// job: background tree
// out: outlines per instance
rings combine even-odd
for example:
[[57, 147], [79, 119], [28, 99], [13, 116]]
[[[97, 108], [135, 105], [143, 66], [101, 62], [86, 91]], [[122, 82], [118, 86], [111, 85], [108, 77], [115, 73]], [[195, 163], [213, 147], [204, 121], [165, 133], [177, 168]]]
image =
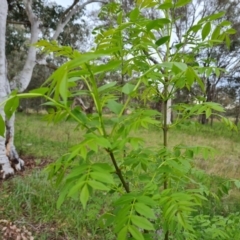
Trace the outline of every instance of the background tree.
[[[10, 10], [11, 8], [8, 18], [7, 31], [6, 36], [7, 40], [6, 51], [6, 55], [8, 62], [8, 79], [12, 80], [16, 73], [22, 69], [26, 56], [27, 51], [29, 44], [29, 40], [30, 28], [28, 24], [28, 19], [24, 7], [20, 7], [21, 1], [11, 1]], [[58, 40], [59, 44], [72, 46], [74, 48], [85, 52], [89, 47], [87, 39], [89, 32], [90, 26], [88, 26], [82, 17], [86, 15], [84, 9], [72, 17], [62, 33], [59, 35]], [[58, 22], [65, 10], [63, 7], [54, 3], [47, 4], [47, 1], [33, 1], [33, 8], [37, 15], [42, 21], [41, 30], [44, 39], [50, 40], [53, 33], [57, 26]], [[64, 59], [61, 57], [55, 57], [55, 60], [51, 57], [47, 57], [47, 65], [39, 65], [35, 66], [31, 80], [29, 85], [27, 91], [40, 86], [56, 67], [63, 63]], [[38, 98], [36, 99], [25, 99], [21, 100], [21, 106], [22, 110], [29, 108], [34, 109], [38, 111], [43, 100]], [[22, 14], [18, 14], [21, 9]]]
[[[226, 78], [229, 78], [229, 74], [233, 77], [239, 70], [239, 66], [237, 57], [238, 53], [238, 47], [233, 51], [234, 47], [237, 43], [238, 35], [233, 29], [230, 36], [225, 39], [230, 44], [231, 39], [231, 46], [227, 47], [223, 44], [216, 46], [205, 46], [205, 49], [200, 51], [199, 50], [195, 51], [189, 47], [182, 48], [182, 53], [185, 52], [185, 56], [187, 59], [191, 55], [194, 64], [205, 66], [208, 71], [205, 71], [203, 75], [206, 91], [204, 96], [198, 94], [202, 91], [194, 86], [190, 89], [179, 89], [177, 94], [173, 101], [175, 104], [181, 101], [180, 97], [185, 98], [185, 102], [202, 101], [214, 101], [218, 99], [216, 95], [218, 86], [226, 85]], [[172, 47], [183, 44], [182, 40], [187, 29], [188, 29], [206, 16], [222, 11], [226, 12], [225, 16], [221, 18], [225, 20], [222, 27], [225, 29], [229, 21], [233, 22], [233, 27], [237, 30], [239, 27], [238, 0], [229, 2], [225, 1], [211, 0], [213, 1], [189, 1], [189, 5], [177, 8], [172, 10], [171, 15], [174, 20], [174, 29], [175, 37], [173, 38]], [[115, 11], [115, 13], [119, 11], [116, 7], [116, 2], [113, 1], [110, 5], [104, 7], [99, 15], [102, 22], [102, 29], [115, 25], [117, 20], [116, 15], [111, 14]], [[128, 13], [136, 6], [134, 1], [121, 1], [121, 7], [124, 11], [123, 15], [128, 16]], [[155, 9], [150, 7], [150, 8], [144, 10], [144, 15], [152, 19], [158, 19], [162, 17]], [[156, 85], [154, 95], [155, 103], [151, 104], [157, 109], [161, 110], [160, 93], [158, 88]], [[156, 56], [152, 55], [151, 51], [147, 50], [146, 53], [148, 54], [150, 63], [155, 64], [161, 62]], [[220, 26], [215, 29], [217, 22], [212, 25], [206, 24], [206, 30], [213, 31], [218, 34]], [[201, 121], [203, 124], [207, 122], [206, 114], [201, 115]], [[125, 39], [131, 38], [131, 33], [125, 32]], [[161, 37], [160, 31], [155, 31], [155, 36]], [[216, 69], [215, 73], [208, 75], [212, 70], [209, 68]], [[127, 74], [125, 74], [125, 81], [128, 81]], [[160, 45], [159, 52], [164, 51]], [[111, 12], [106, 9], [111, 7]], [[177, 1], [173, 1], [173, 5], [177, 3]], [[131, 40], [128, 41], [128, 48]], [[220, 69], [225, 70], [227, 71], [221, 71]], [[122, 84], [125, 82], [122, 79]], [[169, 105], [168, 109], [171, 109]]]
[[[34, 45], [40, 38], [41, 34], [47, 36], [46, 38], [56, 41], [68, 23], [80, 14], [84, 7], [94, 2], [105, 2], [100, 0], [90, 0], [83, 2], [76, 0], [73, 2], [69, 8], [65, 9], [55, 5], [49, 6], [45, 6], [43, 1], [33, 1], [29, 0], [17, 1], [12, 0], [8, 1], [4, 0], [0, 0], [0, 7], [1, 5], [0, 16], [1, 20], [0, 27], [1, 34], [0, 39], [0, 57], [1, 61], [0, 68], [0, 102], [4, 101], [10, 93], [11, 91], [16, 89], [20, 92], [24, 91], [28, 86], [32, 78], [34, 67], [38, 64], [42, 64], [47, 65], [48, 61], [45, 55], [39, 55]], [[14, 114], [10, 119], [10, 116], [4, 114], [2, 106], [1, 108], [1, 121], [6, 121], [6, 131], [1, 133], [3, 137], [0, 137], [0, 163], [2, 170], [2, 177], [5, 178], [6, 176], [14, 173], [14, 169], [18, 170], [22, 169], [24, 162], [19, 156], [14, 145]], [[12, 75], [8, 74], [7, 67], [6, 53], [13, 51], [13, 49], [19, 47], [24, 49], [20, 43], [26, 43], [26, 56], [21, 58], [26, 60], [23, 63], [21, 70]], [[24, 39], [26, 35], [19, 30], [14, 29], [15, 33], [21, 32], [22, 36], [19, 40], [17, 45], [11, 43], [6, 49], [6, 27], [7, 23], [14, 25], [19, 24], [23, 26], [21, 30], [27, 30], [29, 38], [28, 40]], [[61, 38], [66, 44], [69, 39], [62, 33]], [[45, 11], [54, 15], [50, 18], [42, 13]], [[15, 111], [14, 106], [12, 106], [12, 111]], [[14, 76], [8, 80], [8, 76]], [[13, 33], [9, 27], [9, 31], [13, 34]], [[6, 154], [5, 146], [7, 149], [7, 156]], [[80, 30], [80, 24], [77, 29]]]
[[[223, 44], [216, 46], [209, 46], [199, 52], [193, 52], [192, 49], [184, 49], [185, 52], [192, 55], [196, 63], [209, 69], [203, 75], [206, 91], [204, 96], [199, 96], [199, 89], [194, 87], [189, 90], [179, 92], [178, 97], [180, 97], [180, 95], [188, 101], [196, 101], [197, 98], [200, 101], [219, 101], [221, 97], [216, 95], [219, 93], [218, 88], [222, 89], [225, 85], [227, 89], [231, 84], [234, 89], [236, 86], [236, 79], [239, 75], [240, 67], [238, 58], [239, 52], [239, 48], [235, 47], [239, 44], [240, 17], [239, 19], [239, 0], [227, 1], [212, 0], [210, 1], [193, 1], [188, 5], [178, 9], [172, 13], [175, 17], [176, 21], [174, 22], [176, 31], [176, 42], [181, 43], [181, 39], [184, 33], [184, 29], [191, 27], [194, 23], [200, 19], [204, 19], [208, 15], [223, 11], [226, 15], [221, 19], [225, 19], [224, 25], [220, 27], [224, 29], [230, 20], [234, 29], [235, 29], [226, 39], [227, 46]], [[215, 25], [206, 24], [205, 30], [212, 31], [217, 35], [221, 29]], [[200, 121], [204, 124], [208, 122], [205, 113], [201, 117]], [[222, 71], [218, 70], [211, 74], [211, 68], [226, 70]], [[178, 98], [175, 98], [175, 103], [178, 103]]]

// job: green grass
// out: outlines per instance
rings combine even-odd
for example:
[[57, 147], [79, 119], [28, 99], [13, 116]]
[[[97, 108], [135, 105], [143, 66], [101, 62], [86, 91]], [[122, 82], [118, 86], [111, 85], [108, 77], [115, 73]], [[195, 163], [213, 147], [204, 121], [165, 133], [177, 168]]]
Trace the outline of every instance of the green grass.
[[33, 155], [37, 157], [44, 157], [48, 158], [55, 159], [59, 157], [66, 152], [71, 145], [78, 142], [82, 140], [81, 131], [75, 131], [76, 124], [70, 122], [60, 123], [55, 125], [49, 124], [41, 119], [44, 118], [40, 115], [31, 115], [19, 114], [16, 119], [16, 125], [15, 123], [16, 131], [15, 138], [16, 146], [20, 153], [29, 155]]
[[20, 179], [16, 177], [8, 182], [4, 182], [1, 188], [0, 206], [4, 206], [0, 211], [1, 219], [7, 219], [15, 222], [16, 225], [20, 226], [24, 226], [28, 229], [33, 232], [36, 239], [87, 239], [102, 239], [97, 236], [106, 237], [106, 239], [114, 239], [112, 234], [100, 230], [96, 222], [96, 218], [100, 216], [105, 211], [104, 206], [105, 198], [101, 195], [95, 195], [90, 202], [88, 210], [84, 211], [78, 201], [69, 200], [64, 203], [59, 210], [56, 207], [56, 203], [58, 196], [58, 192], [46, 178], [46, 174], [43, 172], [37, 171]]
[[[17, 176], [0, 184], [1, 193], [0, 202], [0, 219], [7, 219], [13, 221], [19, 226], [25, 226], [34, 233], [35, 239], [45, 240], [54, 239], [81, 239], [85, 240], [96, 239], [115, 239], [114, 235], [111, 231], [103, 230], [97, 225], [97, 219], [111, 207], [111, 200], [107, 198], [102, 194], [95, 194], [88, 205], [87, 211], [83, 210], [78, 200], [67, 200], [62, 206], [59, 211], [56, 207], [56, 203], [58, 196], [58, 190], [47, 180], [46, 173], [42, 170], [37, 169], [28, 171], [22, 176]], [[214, 127], [192, 124], [184, 125], [180, 128], [170, 130], [169, 135], [169, 145], [172, 146], [178, 144], [212, 146], [216, 151], [214, 157], [208, 160], [204, 160], [200, 155], [195, 161], [197, 166], [205, 170], [210, 174], [222, 178], [239, 178], [240, 174], [240, 140], [239, 133], [229, 131], [227, 128], [220, 123], [214, 123]], [[81, 141], [83, 133], [81, 130], [76, 130], [76, 125], [72, 122], [60, 123], [54, 126], [47, 123], [41, 120], [42, 116], [36, 115], [32, 115], [18, 114], [16, 118], [16, 133], [15, 138], [16, 146], [22, 156], [34, 156], [37, 162], [43, 159], [48, 159], [55, 160], [68, 151], [69, 147]], [[156, 128], [151, 128], [150, 130], [142, 129], [136, 134], [144, 138], [147, 146], [152, 147], [162, 146], [162, 134], [160, 130]], [[232, 191], [229, 196], [224, 199], [226, 213], [230, 208], [240, 212], [240, 194], [236, 191]]]

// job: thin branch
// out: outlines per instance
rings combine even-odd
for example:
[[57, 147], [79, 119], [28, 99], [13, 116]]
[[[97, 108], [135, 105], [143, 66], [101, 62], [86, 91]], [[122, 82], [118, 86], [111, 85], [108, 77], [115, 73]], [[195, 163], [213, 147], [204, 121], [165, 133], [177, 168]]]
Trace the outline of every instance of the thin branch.
[[[56, 40], [63, 31], [65, 26], [67, 25], [70, 20], [74, 15], [75, 14], [83, 9], [87, 5], [95, 2], [106, 3], [105, 1], [101, 0], [89, 0], [84, 3], [80, 5], [76, 5], [79, 3], [79, 0], [74, 0], [73, 4], [64, 11], [66, 12], [63, 12], [62, 16], [59, 21], [57, 25], [56, 29], [51, 39], [54, 41]], [[46, 54], [42, 54], [37, 61], [37, 64], [42, 65], [46, 65]]]
[[144, 53], [147, 58], [155, 64], [159, 64], [159, 63], [156, 59], [149, 55], [149, 53], [145, 50], [143, 50]]
[[80, 0], [74, 0], [74, 1], [71, 6], [64, 11], [62, 15], [62, 23], [64, 20], [65, 16], [67, 16], [70, 11], [78, 4]]
[[30, 22], [28, 21], [19, 21], [7, 20], [7, 24], [12, 24], [19, 25], [23, 25], [30, 24]]
[[59, 67], [54, 64], [49, 63], [45, 65], [50, 69], [57, 70], [58, 68]]
[[106, 3], [106, 1], [100, 0], [89, 0], [84, 3], [80, 5], [78, 5], [76, 4], [80, 1], [79, 0], [75, 0], [73, 4], [63, 13], [63, 17], [61, 19], [58, 24], [55, 32], [52, 38], [52, 40], [56, 40], [61, 32], [62, 32], [64, 28], [68, 23], [70, 20], [74, 15], [75, 14], [83, 9], [89, 4], [96, 2], [102, 3]]

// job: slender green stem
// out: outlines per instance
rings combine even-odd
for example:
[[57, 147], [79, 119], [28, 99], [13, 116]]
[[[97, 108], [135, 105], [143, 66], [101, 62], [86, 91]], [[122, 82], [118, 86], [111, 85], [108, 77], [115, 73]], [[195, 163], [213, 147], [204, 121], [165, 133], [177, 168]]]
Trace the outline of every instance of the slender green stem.
[[107, 135], [103, 120], [102, 111], [102, 106], [98, 90], [95, 77], [90, 68], [88, 65], [86, 65], [90, 73], [90, 78], [92, 86], [90, 86], [90, 85], [86, 79], [84, 80], [87, 85], [88, 88], [91, 94], [94, 101], [94, 103], [96, 107], [99, 117], [100, 126], [102, 126], [99, 129], [100, 134], [106, 137]]
[[127, 225], [129, 226], [131, 221], [131, 216], [133, 215], [134, 209], [134, 205], [136, 201], [136, 199], [134, 199], [131, 205], [131, 208], [128, 221]]

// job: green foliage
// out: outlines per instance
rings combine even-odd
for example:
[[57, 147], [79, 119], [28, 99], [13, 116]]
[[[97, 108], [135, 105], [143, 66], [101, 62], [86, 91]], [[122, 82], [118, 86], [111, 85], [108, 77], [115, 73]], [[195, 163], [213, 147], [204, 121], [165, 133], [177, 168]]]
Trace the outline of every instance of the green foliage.
[[19, 104], [19, 98], [16, 96], [14, 96], [8, 100], [5, 105], [4, 108], [5, 113], [8, 119], [10, 119], [10, 118], [12, 115], [16, 110]]
[[[12, 96], [5, 106], [5, 112], [9, 118], [17, 105], [19, 97], [32, 97], [45, 96], [48, 106], [54, 106], [56, 110], [48, 115], [48, 121], [56, 123], [63, 120], [75, 120], [77, 129], [80, 127], [85, 130], [82, 141], [70, 148], [68, 152], [48, 167], [49, 178], [54, 179], [61, 191], [57, 204], [59, 209], [67, 197], [79, 200], [85, 210], [88, 203], [97, 191], [101, 191], [109, 197], [113, 194], [117, 194], [117, 200], [113, 202], [113, 210], [102, 217], [102, 227], [113, 226], [117, 239], [153, 239], [156, 232], [161, 231], [165, 239], [200, 239], [206, 233], [209, 239], [232, 239], [238, 227], [238, 222], [229, 231], [225, 231], [227, 220], [220, 216], [215, 216], [208, 221], [206, 219], [211, 217], [199, 213], [209, 199], [214, 196], [219, 199], [228, 192], [228, 184], [224, 185], [218, 193], [212, 193], [210, 188], [203, 179], [204, 174], [192, 166], [194, 157], [201, 150], [204, 158], [208, 158], [209, 148], [192, 147], [179, 145], [171, 149], [167, 143], [169, 129], [181, 125], [186, 119], [206, 113], [206, 117], [223, 112], [223, 108], [216, 103], [204, 101], [193, 106], [182, 104], [173, 107], [178, 111], [178, 119], [171, 125], [167, 124], [167, 101], [174, 96], [175, 91], [185, 87], [189, 89], [194, 85], [198, 85], [204, 93], [205, 87], [200, 75], [209, 71], [217, 70], [194, 65], [191, 59], [184, 54], [184, 48], [191, 47], [195, 53], [203, 48], [224, 42], [228, 35], [234, 33], [227, 23], [221, 23], [228, 27], [223, 29], [218, 28], [212, 31], [215, 21], [222, 17], [223, 13], [215, 14], [202, 19], [183, 36], [182, 43], [171, 46], [173, 38], [173, 19], [170, 12], [189, 3], [191, 1], [180, 0], [173, 4], [170, 0], [161, 4], [150, 0], [139, 1], [123, 22], [123, 14], [119, 5], [111, 3], [104, 7], [102, 14], [107, 11], [116, 21], [116, 26], [106, 30], [100, 29], [96, 37], [96, 48], [90, 52], [82, 54], [68, 47], [59, 46], [42, 41], [37, 44], [44, 51], [65, 56], [70, 59], [56, 70], [46, 82], [45, 87], [34, 91], [28, 94], [16, 94]], [[141, 97], [141, 88], [149, 89], [153, 85], [157, 87], [160, 82], [163, 86], [163, 91], [159, 94], [164, 104], [164, 109], [162, 114], [156, 111], [143, 108], [135, 109], [129, 116], [123, 113], [128, 109], [130, 101], [137, 97]], [[134, 132], [142, 128], [148, 129], [151, 125], [163, 130], [163, 144], [156, 149], [149, 149], [144, 147], [145, 139], [134, 137]], [[107, 83], [99, 87], [97, 77], [117, 70], [123, 77], [126, 73], [132, 80], [123, 85], [119, 85], [115, 82]], [[96, 111], [92, 114], [85, 114], [80, 107], [71, 108], [73, 99], [85, 95], [92, 99]], [[161, 11], [163, 18], [155, 20], [149, 19], [143, 14], [143, 10], [150, 8]], [[104, 111], [110, 111], [113, 115], [110, 128], [104, 117]], [[84, 83], [87, 90], [75, 90], [79, 80]], [[98, 162], [93, 161], [99, 153], [104, 154], [104, 161]], [[223, 121], [234, 130], [235, 126], [223, 117]], [[101, 60], [105, 57], [109, 58], [107, 65]], [[156, 56], [158, 60], [152, 64], [152, 56]], [[125, 101], [119, 101], [122, 93], [125, 97]], [[161, 36], [157, 36], [156, 30], [161, 31]], [[203, 228], [206, 220], [207, 225]]]

